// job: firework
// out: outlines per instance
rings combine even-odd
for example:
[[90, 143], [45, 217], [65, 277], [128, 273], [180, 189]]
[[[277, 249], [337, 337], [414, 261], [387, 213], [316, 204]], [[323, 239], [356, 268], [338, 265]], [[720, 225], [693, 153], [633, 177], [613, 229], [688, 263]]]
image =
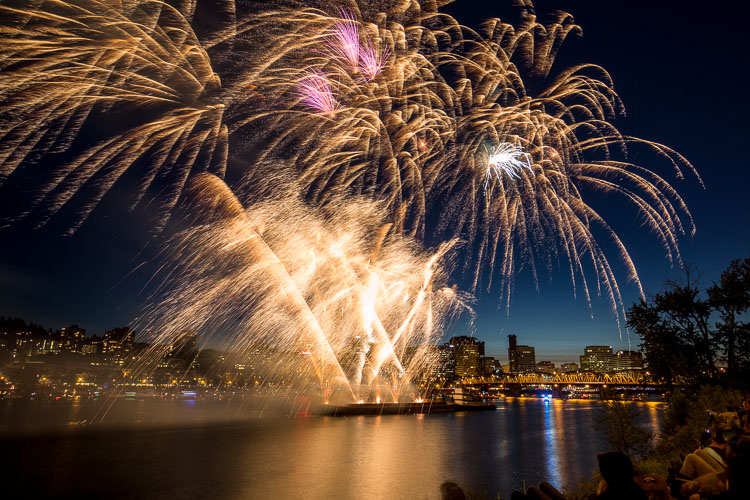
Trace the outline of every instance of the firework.
[[[282, 156], [289, 159], [289, 144], [295, 145], [292, 155], [307, 200], [322, 207], [341, 193], [362, 194], [384, 201], [396, 227], [410, 236], [461, 237], [472, 252], [473, 288], [498, 286], [509, 307], [519, 249], [537, 281], [537, 268], [551, 268], [563, 256], [576, 294], [580, 290], [590, 304], [592, 294], [600, 294], [622, 310], [619, 285], [597, 237], [612, 239], [628, 269], [628, 277], [641, 290], [634, 264], [616, 234], [583, 196], [591, 190], [610, 192], [632, 206], [659, 239], [670, 262], [680, 262], [677, 236], [694, 230], [691, 216], [682, 199], [661, 175], [626, 160], [629, 147], [645, 148], [670, 161], [680, 179], [683, 169], [696, 173], [690, 164], [667, 146], [621, 135], [607, 120], [623, 109], [607, 72], [596, 65], [582, 65], [548, 76], [558, 47], [568, 34], [580, 31], [566, 13], [545, 27], [529, 15], [516, 27], [491, 19], [479, 33], [464, 29], [454, 20], [423, 5], [423, 10], [388, 11], [389, 19], [361, 25], [377, 31], [374, 37], [393, 52], [382, 60], [382, 78], [364, 83], [338, 59], [312, 57], [320, 43], [315, 37], [288, 38], [290, 43], [273, 54], [280, 72], [315, 64], [338, 75], [337, 98], [347, 102], [346, 112], [338, 115], [335, 125], [278, 113], [270, 130], [284, 130], [284, 138], [255, 143], [263, 151], [255, 157], [263, 161]], [[301, 32], [332, 21], [312, 10], [297, 16], [281, 9], [252, 24], [252, 30], [283, 22], [306, 23]], [[534, 77], [548, 79], [548, 87], [532, 97], [524, 85], [524, 67]], [[273, 66], [252, 75], [283, 89]], [[429, 211], [442, 215], [437, 226], [427, 227]], [[592, 292], [586, 278], [588, 265], [597, 279]], [[359, 44], [375, 52], [375, 43]], [[558, 247], [548, 245], [551, 237], [560, 242]], [[487, 143], [500, 145], [487, 153]]]
[[360, 69], [360, 58], [363, 48], [360, 44], [359, 25], [357, 21], [351, 12], [342, 8], [340, 12], [341, 19], [334, 22], [325, 41], [325, 46], [329, 54], [336, 59], [346, 68], [354, 74]]
[[313, 69], [304, 73], [298, 82], [295, 89], [297, 94], [301, 98], [301, 103], [312, 110], [326, 115], [331, 117], [341, 106], [337, 101], [332, 88], [331, 83], [326, 75], [321, 71], [317, 69]]
[[360, 48], [359, 59], [359, 69], [360, 71], [368, 81], [373, 80], [377, 75], [381, 73], [386, 62], [390, 54], [390, 48], [387, 46], [381, 50], [377, 49], [370, 41], [368, 37], [368, 43]]
[[[43, 2], [39, 8], [1, 6], [2, 30], [0, 97], [4, 110], [0, 125], [0, 185], [16, 171], [38, 162], [53, 166], [46, 177], [35, 181], [24, 212], [41, 205], [45, 214], [53, 214], [69, 202], [83, 185], [93, 186], [91, 196], [83, 202], [74, 226], [79, 225], [111, 187], [132, 165], [142, 164], [134, 190], [134, 205], [141, 200], [158, 174], [169, 172], [174, 182], [158, 200], [165, 215], [170, 212], [191, 170], [206, 170], [221, 174], [225, 165], [227, 129], [222, 123], [223, 104], [201, 102], [202, 97], [220, 84], [208, 56], [183, 15], [168, 5], [160, 2], [137, 2], [127, 10], [104, 1], [78, 0], [73, 2]], [[83, 128], [94, 142], [77, 147], [77, 154], [69, 148]], [[112, 131], [108, 136], [100, 132], [102, 121]], [[113, 124], [118, 120], [128, 123], [123, 129]]]
[[492, 148], [488, 153], [487, 168], [485, 176], [485, 190], [494, 175], [498, 182], [502, 182], [502, 178], [503, 174], [507, 175], [512, 178], [521, 179], [519, 172], [525, 168], [534, 173], [531, 164], [531, 158], [529, 154], [524, 152], [522, 148], [511, 144], [503, 143]]
[[190, 182], [185, 211], [203, 221], [169, 240], [159, 286], [141, 323], [141, 330], [160, 332], [142, 365], [135, 368], [137, 373], [149, 373], [182, 332], [200, 332], [202, 340], [229, 351], [231, 364], [253, 359], [254, 372], [269, 385], [315, 383], [326, 399], [398, 401], [402, 397], [418, 395], [436, 355], [431, 349], [454, 316], [467, 310], [465, 297], [442, 285], [450, 268], [451, 241], [429, 254], [390, 230], [390, 224], [381, 225], [378, 204], [363, 200], [342, 200], [335, 217], [305, 206], [293, 193], [245, 209], [227, 186], [216, 177], [203, 173]]
[[[411, 239], [465, 240], [474, 290], [495, 287], [508, 302], [519, 262], [527, 262], [536, 281], [537, 270], [565, 262], [575, 292], [604, 295], [615, 307], [622, 307], [619, 286], [598, 238], [611, 240], [628, 270], [627, 276], [641, 291], [635, 266], [619, 237], [588, 201], [591, 191], [610, 193], [628, 205], [658, 239], [671, 263], [680, 261], [678, 237], [695, 229], [684, 201], [661, 173], [630, 162], [626, 153], [633, 148], [649, 149], [681, 178], [684, 170], [698, 175], [685, 159], [664, 145], [621, 135], [609, 121], [624, 109], [605, 69], [585, 64], [550, 74], [556, 52], [569, 34], [581, 31], [564, 12], [544, 26], [528, 13], [515, 26], [490, 18], [478, 32], [437, 11], [436, 2], [400, 2], [379, 13], [370, 3], [333, 13], [281, 3], [250, 11], [228, 0], [216, 12], [217, 21], [196, 34], [190, 23], [198, 2], [187, 2], [181, 12], [160, 1], [113, 2], [90, 0], [70, 0], [3, 9], [0, 36], [0, 99], [6, 112], [0, 117], [0, 189], [8, 189], [10, 178], [29, 178], [31, 196], [17, 216], [33, 212], [43, 221], [78, 200], [79, 224], [114, 185], [132, 177], [130, 208], [148, 198], [160, 202], [160, 227], [171, 214], [191, 175], [207, 171], [223, 177], [229, 158], [241, 159], [257, 200], [274, 191], [289, 170], [306, 203], [327, 210], [348, 197], [376, 200], [397, 233]], [[45, 176], [16, 176], [16, 172], [38, 165], [47, 167]], [[533, 94], [524, 83], [530, 76], [544, 86]], [[488, 143], [505, 149], [486, 151]]]

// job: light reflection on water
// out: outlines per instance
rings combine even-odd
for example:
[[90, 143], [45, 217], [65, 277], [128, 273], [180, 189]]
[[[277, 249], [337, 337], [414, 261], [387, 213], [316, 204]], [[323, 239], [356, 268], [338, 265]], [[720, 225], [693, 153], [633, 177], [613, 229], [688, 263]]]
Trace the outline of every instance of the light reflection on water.
[[[342, 418], [253, 419], [239, 424], [226, 422], [213, 425], [205, 401], [177, 401], [170, 407], [174, 415], [167, 427], [142, 426], [85, 432], [68, 432], [46, 437], [7, 437], [9, 408], [0, 400], [1, 428], [7, 432], [0, 444], [15, 459], [8, 475], [30, 486], [29, 497], [75, 493], [76, 498], [94, 498], [106, 490], [108, 498], [217, 498], [236, 499], [261, 498], [438, 498], [439, 485], [448, 479], [507, 499], [512, 490], [546, 480], [559, 487], [572, 483], [596, 470], [596, 455], [607, 447], [591, 427], [599, 406], [596, 402], [514, 398], [498, 401], [498, 411], [436, 415], [366, 416]], [[116, 416], [125, 422], [128, 412], [134, 421], [152, 421], [154, 401], [128, 401]], [[662, 411], [657, 404], [644, 404], [644, 423], [656, 430]], [[77, 405], [61, 413], [72, 422], [86, 413]], [[87, 481], [81, 481], [81, 471], [86, 471]], [[236, 417], [236, 409], [227, 412]]]
[[644, 414], [646, 414], [649, 419], [649, 427], [651, 428], [655, 435], [657, 435], [660, 428], [660, 424], [662, 412], [662, 405], [654, 403], [646, 403], [646, 410], [644, 410]]
[[546, 450], [546, 472], [549, 482], [553, 484], [562, 485], [562, 479], [559, 466], [560, 462], [557, 458], [561, 447], [559, 442], [560, 434], [564, 433], [564, 429], [558, 427], [558, 423], [555, 418], [562, 415], [562, 412], [558, 405], [563, 403], [560, 401], [550, 401], [544, 403], [544, 413]]

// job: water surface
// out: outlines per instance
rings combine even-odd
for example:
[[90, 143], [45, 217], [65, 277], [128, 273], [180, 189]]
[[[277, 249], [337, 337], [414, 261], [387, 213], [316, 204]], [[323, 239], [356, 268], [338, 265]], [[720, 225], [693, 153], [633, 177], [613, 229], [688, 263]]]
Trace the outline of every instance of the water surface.
[[[525, 481], [529, 485], [545, 480], [561, 488], [596, 470], [596, 454], [608, 448], [592, 427], [599, 404], [595, 402], [508, 398], [497, 402], [498, 411], [429, 415], [398, 415], [348, 417], [246, 418], [236, 421], [237, 413], [226, 409], [215, 420], [207, 402], [172, 402], [173, 420], [153, 426], [148, 402], [133, 400], [131, 410], [140, 414], [140, 424], [125, 427], [48, 429], [46, 435], [12, 435], [8, 420], [13, 412], [3, 401], [0, 407], [3, 452], [13, 462], [2, 470], [6, 480], [22, 486], [27, 497], [178, 499], [194, 498], [207, 499], [366, 499], [379, 498], [430, 499], [439, 497], [439, 485], [446, 480], [506, 498]], [[644, 423], [656, 430], [661, 409], [655, 403], [643, 403]], [[68, 410], [80, 418], [82, 409], [68, 406]], [[57, 412], [66, 413], [62, 404]]]

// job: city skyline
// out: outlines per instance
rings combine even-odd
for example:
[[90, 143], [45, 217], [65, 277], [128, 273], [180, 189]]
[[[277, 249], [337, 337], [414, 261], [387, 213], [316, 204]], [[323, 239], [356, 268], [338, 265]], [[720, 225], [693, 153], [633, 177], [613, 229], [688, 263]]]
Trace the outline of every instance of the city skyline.
[[[132, 329], [128, 325], [112, 326], [101, 332], [93, 332], [75, 322], [61, 326], [55, 326], [40, 324], [27, 318], [0, 315], [0, 334], [9, 335], [3, 328], [3, 322], [9, 324], [18, 320], [24, 321], [29, 327], [26, 331], [28, 335], [38, 335], [41, 330], [51, 335], [52, 342], [59, 342], [60, 337], [64, 338], [69, 337], [78, 339], [88, 344], [92, 342], [102, 342], [113, 335], [121, 336], [126, 333], [131, 342], [143, 342], [147, 343], [154, 338], [161, 338], [156, 334], [152, 333], [145, 336]], [[558, 368], [567, 363], [573, 363], [578, 364], [580, 355], [585, 353], [585, 349], [590, 346], [571, 346], [572, 355], [567, 357], [557, 354], [550, 354], [549, 350], [543, 346], [532, 345], [527, 343], [519, 346], [529, 346], [539, 354], [536, 358], [536, 362], [548, 361], [553, 363]], [[454, 340], [465, 340], [472, 339], [482, 344], [480, 355], [495, 359], [506, 367], [510, 364], [509, 348], [511, 343], [507, 337], [505, 349], [486, 349], [486, 340], [476, 336], [470, 337], [459, 336], [448, 339], [442, 344], [437, 344], [437, 347], [452, 345]], [[198, 347], [202, 350], [222, 350], [221, 346], [208, 345], [198, 346], [198, 335], [185, 331], [190, 334]], [[608, 347], [615, 353], [628, 350], [609, 345]], [[46, 344], [44, 344], [45, 354], [47, 350]]]

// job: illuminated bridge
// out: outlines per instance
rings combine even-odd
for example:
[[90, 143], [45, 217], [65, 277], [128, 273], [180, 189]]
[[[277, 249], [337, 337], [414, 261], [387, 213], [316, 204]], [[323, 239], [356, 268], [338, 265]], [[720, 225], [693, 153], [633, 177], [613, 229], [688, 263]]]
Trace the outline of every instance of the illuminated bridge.
[[615, 392], [637, 393], [642, 392], [657, 392], [665, 389], [664, 384], [652, 381], [647, 372], [632, 372], [630, 373], [604, 374], [584, 373], [547, 374], [539, 373], [478, 377], [464, 377], [456, 383], [469, 389], [473, 386], [480, 386], [488, 390], [494, 390], [514, 395], [531, 392], [549, 391], [556, 397], [562, 397], [563, 392], [573, 393], [599, 393], [603, 398], [610, 397]]
[[555, 384], [566, 385], [603, 385], [646, 386], [661, 387], [661, 384], [652, 382], [644, 373], [597, 374], [591, 373], [571, 373], [551, 375], [540, 373], [479, 377], [465, 377], [459, 380], [461, 385], [469, 385], [486, 384], [495, 385], [514, 384], [537, 385]]

